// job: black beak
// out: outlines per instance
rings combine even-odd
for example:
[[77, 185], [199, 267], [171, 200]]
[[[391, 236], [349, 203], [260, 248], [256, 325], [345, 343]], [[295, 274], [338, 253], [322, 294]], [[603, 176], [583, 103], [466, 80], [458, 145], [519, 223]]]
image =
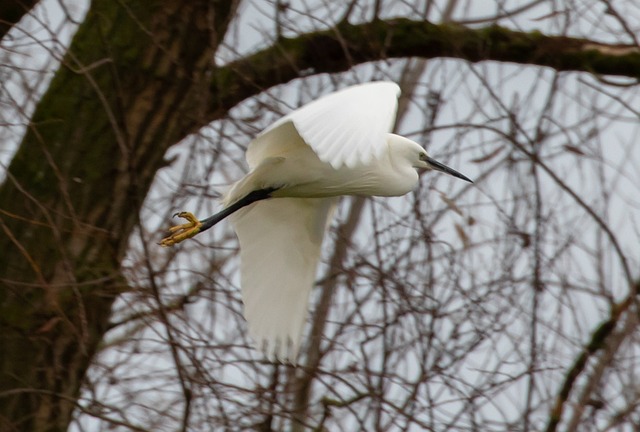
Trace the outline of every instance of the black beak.
[[432, 169], [438, 171], [443, 172], [468, 182], [473, 183], [474, 182], [462, 174], [428, 156], [424, 157], [424, 161], [428, 163]]

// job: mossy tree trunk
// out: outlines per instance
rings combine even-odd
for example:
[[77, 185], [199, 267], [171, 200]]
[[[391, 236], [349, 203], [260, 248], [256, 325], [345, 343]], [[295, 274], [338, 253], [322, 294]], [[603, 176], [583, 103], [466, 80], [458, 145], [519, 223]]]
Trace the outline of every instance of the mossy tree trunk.
[[29, 129], [1, 187], [0, 251], [0, 430], [67, 430], [85, 371], [107, 326], [111, 306], [117, 294], [128, 288], [118, 269], [142, 202], [168, 146], [182, 138], [202, 122], [196, 118], [207, 103], [207, 72], [211, 69], [214, 52], [234, 12], [232, 1], [128, 1], [94, 0], [62, 66], [36, 109]]

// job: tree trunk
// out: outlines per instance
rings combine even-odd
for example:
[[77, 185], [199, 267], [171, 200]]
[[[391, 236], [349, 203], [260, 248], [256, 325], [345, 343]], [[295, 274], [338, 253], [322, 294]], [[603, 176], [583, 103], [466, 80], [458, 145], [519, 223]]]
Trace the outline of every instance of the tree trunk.
[[127, 1], [95, 0], [56, 76], [38, 106], [29, 129], [8, 171], [8, 177], [0, 189], [0, 251], [0, 430], [67, 430], [84, 374], [107, 327], [111, 306], [118, 293], [128, 288], [119, 270], [138, 212], [168, 146], [178, 141], [203, 122], [197, 116], [208, 102], [207, 72], [212, 68], [214, 52], [235, 10], [231, 1]]

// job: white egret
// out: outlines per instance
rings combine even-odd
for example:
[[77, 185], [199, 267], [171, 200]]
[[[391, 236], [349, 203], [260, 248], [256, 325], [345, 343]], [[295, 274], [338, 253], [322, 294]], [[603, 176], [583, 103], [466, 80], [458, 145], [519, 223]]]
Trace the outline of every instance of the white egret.
[[171, 246], [206, 230], [232, 213], [231, 221], [240, 242], [241, 287], [244, 310], [250, 334], [269, 358], [295, 362], [306, 317], [309, 295], [315, 279], [324, 232], [339, 196], [346, 195], [377, 196], [399, 196], [410, 192], [418, 183], [418, 170], [437, 170], [471, 182], [467, 177], [435, 160], [418, 143], [391, 133], [395, 119], [400, 88], [393, 82], [374, 82], [350, 87], [313, 101], [278, 120], [259, 135], [248, 146], [245, 156], [251, 171], [230, 188], [224, 197], [222, 211], [201, 221], [188, 212], [177, 213], [189, 223], [170, 228], [171, 235], [160, 242], [164, 246]]

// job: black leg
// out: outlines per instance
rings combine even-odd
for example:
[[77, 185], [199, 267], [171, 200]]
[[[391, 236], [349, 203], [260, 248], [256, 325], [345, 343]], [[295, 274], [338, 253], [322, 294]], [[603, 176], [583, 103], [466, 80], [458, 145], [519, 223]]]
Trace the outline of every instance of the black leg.
[[278, 189], [276, 188], [267, 188], [253, 191], [242, 198], [216, 214], [200, 221], [201, 224], [199, 232], [207, 230], [219, 222], [232, 214], [242, 208], [257, 201], [258, 201], [270, 198], [272, 193]]
[[165, 247], [172, 246], [196, 235], [210, 228], [228, 216], [242, 208], [257, 201], [267, 199], [271, 197], [271, 193], [278, 189], [276, 188], [267, 188], [258, 190], [251, 192], [236, 202], [214, 215], [200, 221], [192, 214], [188, 212], [181, 212], [176, 215], [187, 220], [188, 223], [171, 227], [169, 230], [170, 235], [159, 242], [160, 245]]

